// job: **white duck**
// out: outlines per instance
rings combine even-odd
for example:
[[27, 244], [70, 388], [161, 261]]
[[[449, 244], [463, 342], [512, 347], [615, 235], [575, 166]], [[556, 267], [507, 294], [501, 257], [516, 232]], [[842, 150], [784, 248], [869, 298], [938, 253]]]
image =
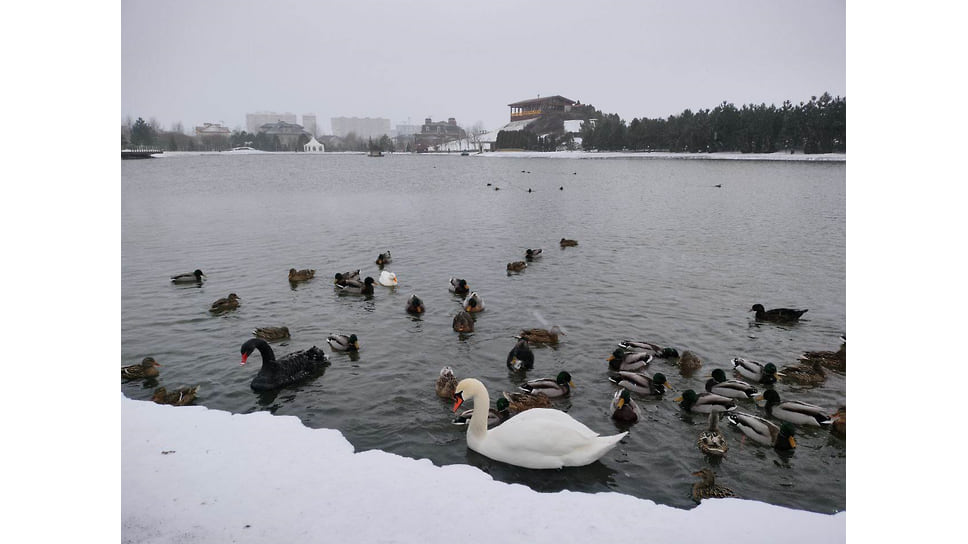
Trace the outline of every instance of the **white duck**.
[[397, 286], [398, 282], [397, 277], [395, 273], [384, 270], [385, 271], [381, 271], [378, 281], [381, 285], [389, 287], [393, 287]]
[[[487, 409], [475, 410], [468, 425], [467, 444], [470, 449], [492, 459], [525, 468], [540, 469], [556, 469], [565, 466], [585, 466], [601, 458], [629, 433], [625, 432], [603, 437], [562, 411], [545, 408], [534, 408], [518, 414], [493, 429], [487, 429]], [[473, 378], [467, 378], [458, 383], [454, 407], [454, 412], [467, 400], [473, 399], [475, 406], [489, 407], [489, 395], [483, 383]]]

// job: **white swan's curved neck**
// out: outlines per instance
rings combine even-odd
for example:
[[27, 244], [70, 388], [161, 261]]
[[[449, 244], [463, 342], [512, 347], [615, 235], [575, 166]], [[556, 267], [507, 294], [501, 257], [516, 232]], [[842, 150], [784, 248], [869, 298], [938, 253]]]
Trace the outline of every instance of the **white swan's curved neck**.
[[489, 395], [483, 384], [478, 383], [473, 385], [469, 390], [465, 389], [464, 395], [473, 399], [474, 405], [474, 409], [467, 431], [469, 435], [474, 435], [478, 438], [483, 438], [487, 431], [487, 423], [490, 405], [489, 400]]

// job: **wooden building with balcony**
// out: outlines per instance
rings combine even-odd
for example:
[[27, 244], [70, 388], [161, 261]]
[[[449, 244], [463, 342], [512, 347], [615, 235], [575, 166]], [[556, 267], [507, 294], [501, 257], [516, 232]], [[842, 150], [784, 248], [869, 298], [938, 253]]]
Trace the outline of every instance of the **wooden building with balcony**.
[[541, 97], [519, 101], [514, 103], [508, 104], [510, 108], [510, 121], [520, 121], [535, 118], [550, 113], [562, 113], [570, 111], [572, 106], [578, 103], [559, 95], [547, 97]]

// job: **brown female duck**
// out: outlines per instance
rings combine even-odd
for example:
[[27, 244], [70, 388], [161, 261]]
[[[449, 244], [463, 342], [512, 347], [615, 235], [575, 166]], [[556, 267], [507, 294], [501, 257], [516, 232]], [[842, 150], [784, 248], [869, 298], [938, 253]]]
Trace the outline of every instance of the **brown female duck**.
[[122, 379], [129, 380], [150, 378], [157, 377], [161, 372], [156, 368], [160, 366], [153, 357], [145, 357], [140, 364], [125, 366], [121, 368], [121, 375]]

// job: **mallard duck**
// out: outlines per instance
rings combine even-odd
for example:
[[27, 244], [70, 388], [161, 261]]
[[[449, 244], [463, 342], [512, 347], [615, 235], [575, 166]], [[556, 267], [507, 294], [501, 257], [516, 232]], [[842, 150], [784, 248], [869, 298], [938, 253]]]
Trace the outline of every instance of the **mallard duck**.
[[730, 423], [734, 425], [747, 437], [759, 444], [772, 447], [779, 451], [789, 451], [796, 448], [795, 429], [793, 425], [788, 422], [783, 422], [780, 426], [762, 417], [742, 412], [734, 411], [725, 416]]
[[836, 411], [832, 421], [831, 432], [844, 438], [846, 435], [846, 407], [843, 406]]
[[800, 401], [782, 401], [778, 393], [773, 389], [768, 389], [763, 394], [756, 397], [757, 404], [764, 407], [768, 415], [778, 419], [796, 424], [810, 426], [823, 426], [832, 424], [832, 418], [826, 410], [818, 406]]
[[625, 351], [620, 348], [616, 348], [612, 353], [607, 360], [610, 369], [614, 371], [638, 372], [646, 369], [653, 359], [651, 353], [644, 351], [635, 351], [629, 352]]
[[816, 386], [822, 384], [826, 378], [826, 372], [818, 359], [813, 359], [808, 361], [804, 361], [798, 364], [783, 367], [781, 374], [783, 382], [794, 383], [807, 386]]
[[711, 378], [705, 384], [706, 391], [712, 393], [731, 398], [748, 399], [752, 399], [757, 393], [757, 389], [744, 381], [732, 379], [727, 379], [725, 372], [721, 369], [713, 369]]
[[664, 395], [665, 389], [671, 389], [671, 385], [667, 381], [663, 373], [656, 373], [651, 377], [639, 372], [633, 372], [619, 371], [618, 376], [610, 377], [609, 380], [626, 389], [628, 389], [641, 395], [658, 396]]
[[531, 261], [535, 259], [540, 258], [542, 254], [542, 249], [530, 249], [530, 248], [526, 250], [525, 257], [527, 261]]
[[153, 394], [152, 399], [155, 403], [172, 405], [177, 406], [184, 406], [190, 404], [195, 400], [199, 385], [192, 387], [181, 388], [172, 392], [168, 392], [165, 387], [160, 387], [155, 390]]
[[691, 474], [694, 476], [699, 476], [702, 480], [693, 484], [692, 495], [694, 501], [699, 503], [704, 499], [734, 497], [735, 495], [733, 491], [727, 487], [719, 485], [715, 483], [715, 474], [711, 468], [704, 468]]
[[536, 394], [520, 392], [503, 392], [503, 397], [509, 401], [511, 411], [516, 414], [534, 408], [548, 408], [552, 406], [550, 399], [545, 395], [541, 393]]
[[710, 412], [709, 415], [707, 430], [701, 432], [697, 441], [698, 448], [705, 454], [715, 457], [721, 457], [725, 455], [729, 448], [726, 438], [718, 428], [719, 416], [718, 412]]
[[768, 310], [764, 309], [763, 305], [755, 303], [749, 311], [755, 313], [755, 321], [765, 321], [781, 323], [789, 323], [798, 321], [801, 316], [809, 310], [805, 309], [798, 309], [780, 308]]
[[389, 250], [384, 253], [380, 253], [377, 258], [375, 262], [378, 266], [382, 266], [391, 262], [392, 262], [392, 258]]
[[193, 272], [171, 276], [171, 282], [176, 283], [200, 283], [207, 279], [207, 275], [206, 277], [201, 270], [197, 269]]
[[[488, 428], [496, 427], [511, 417], [509, 406], [509, 401], [503, 397], [499, 397], [496, 402], [496, 408], [489, 409], [487, 423]], [[454, 419], [453, 423], [457, 425], [467, 425], [473, 416], [474, 408], [463, 411]]]
[[270, 341], [280, 340], [290, 337], [290, 333], [288, 328], [284, 326], [280, 327], [263, 327], [254, 329], [253, 332], [254, 336]]
[[527, 266], [527, 263], [524, 261], [516, 261], [507, 263], [507, 272], [516, 272], [524, 270]]
[[423, 302], [417, 295], [413, 294], [407, 299], [406, 309], [407, 313], [419, 315], [425, 312], [425, 307]]
[[570, 395], [571, 388], [574, 387], [570, 373], [566, 371], [561, 371], [554, 379], [546, 378], [531, 380], [520, 386], [520, 389], [526, 392], [534, 394], [543, 394], [550, 398], [562, 397]]
[[354, 280], [359, 281], [360, 269], [356, 269], [358, 270], [340, 273], [336, 273], [334, 277], [334, 284], [345, 285], [347, 281]]
[[445, 365], [441, 370], [438, 378], [436, 382], [436, 393], [439, 398], [452, 399], [458, 382], [451, 367]]
[[619, 343], [619, 347], [626, 351], [644, 351], [650, 353], [656, 358], [674, 359], [679, 357], [679, 353], [675, 348], [669, 347], [664, 348], [654, 343], [643, 341], [635, 341], [627, 340]]
[[394, 287], [398, 285], [398, 281], [397, 277], [395, 273], [384, 270], [382, 270], [378, 282], [382, 285], [388, 287]]
[[601, 436], [563, 411], [545, 408], [536, 408], [519, 413], [493, 429], [487, 429], [486, 414], [484, 408], [489, 407], [489, 396], [486, 387], [477, 379], [467, 378], [458, 383], [453, 412], [457, 411], [466, 400], [472, 400], [479, 409], [472, 416], [466, 435], [468, 448], [491, 459], [517, 466], [534, 469], [556, 469], [565, 466], [582, 466], [595, 462], [613, 448], [628, 432], [624, 432], [611, 436]]
[[510, 351], [507, 356], [506, 364], [508, 369], [513, 371], [530, 370], [534, 368], [534, 355], [528, 344], [528, 340], [520, 339]]
[[452, 325], [454, 331], [461, 333], [468, 333], [474, 331], [474, 321], [472, 316], [466, 311], [462, 309], [454, 317]]
[[359, 342], [356, 334], [337, 334], [329, 335], [326, 341], [334, 351], [359, 351]]
[[449, 291], [457, 295], [465, 295], [469, 293], [469, 287], [466, 280], [453, 277], [450, 278]]
[[800, 356], [799, 359], [805, 362], [810, 362], [817, 361], [821, 365], [826, 368], [840, 372], [844, 372], [846, 368], [846, 342], [845, 337], [841, 337], [842, 343], [838, 351], [809, 351]]
[[473, 313], [483, 311], [484, 307], [483, 300], [477, 292], [473, 292], [463, 301], [462, 305], [465, 311]]
[[222, 313], [228, 311], [233, 310], [238, 308], [240, 299], [235, 293], [230, 293], [227, 297], [216, 300], [211, 306], [209, 310], [212, 313]]
[[578, 242], [575, 240], [568, 239], [562, 238], [560, 241], [560, 246], [562, 247], [566, 247], [577, 246]]
[[679, 397], [674, 400], [680, 403], [680, 407], [688, 412], [697, 413], [725, 412], [736, 410], [736, 404], [734, 400], [720, 395], [706, 392], [698, 394], [692, 389], [688, 389]]
[[306, 281], [313, 278], [315, 274], [315, 269], [310, 269], [296, 270], [294, 267], [289, 270], [288, 278], [290, 282], [297, 282]]
[[336, 284], [336, 287], [342, 292], [354, 294], [373, 295], [374, 293], [374, 286], [373, 288], [374, 281], [372, 277], [367, 276], [362, 283], [355, 280], [347, 280], [345, 284], [346, 285]]
[[161, 365], [152, 357], [145, 357], [140, 364], [125, 366], [121, 368], [121, 375], [122, 379], [129, 380], [151, 378], [159, 376], [160, 372], [157, 367]]
[[612, 419], [624, 423], [634, 423], [638, 421], [641, 415], [639, 407], [631, 397], [629, 390], [623, 388], [615, 393], [611, 402], [609, 409]]
[[778, 374], [776, 367], [773, 363], [767, 363], [765, 364], [739, 357], [735, 357], [731, 361], [734, 365], [734, 370], [744, 377], [752, 380], [757, 383], [768, 385], [776, 383]]
[[531, 343], [535, 343], [558, 344], [558, 335], [566, 335], [557, 324], [550, 329], [551, 330], [539, 328], [524, 329], [519, 333], [518, 337], [528, 340]]
[[290, 353], [277, 360], [271, 348], [267, 342], [259, 338], [253, 338], [242, 344], [240, 351], [242, 356], [240, 365], [245, 365], [249, 356], [257, 349], [262, 357], [262, 365], [259, 372], [250, 384], [251, 389], [258, 392], [274, 390], [313, 377], [318, 377], [330, 363], [323, 351], [315, 346], [308, 349]]
[[677, 362], [681, 373], [685, 376], [689, 376], [701, 367], [702, 363], [699, 357], [689, 350], [685, 350], [679, 358]]

